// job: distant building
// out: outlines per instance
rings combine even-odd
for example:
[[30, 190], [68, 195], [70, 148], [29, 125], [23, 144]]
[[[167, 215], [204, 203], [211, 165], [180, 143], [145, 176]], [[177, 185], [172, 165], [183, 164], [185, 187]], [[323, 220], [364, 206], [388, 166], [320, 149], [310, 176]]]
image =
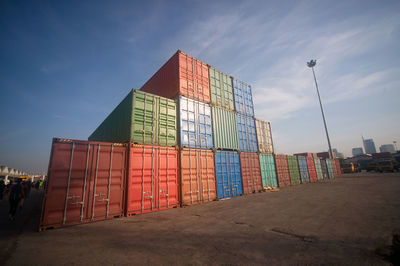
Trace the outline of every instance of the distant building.
[[362, 148], [360, 147], [356, 147], [358, 148], [353, 148], [352, 151], [352, 155], [354, 156], [363, 155], [364, 153]]
[[344, 158], [344, 154], [339, 152], [338, 151], [335, 147], [334, 149], [331, 150], [336, 154], [336, 157], [340, 158]]
[[385, 145], [381, 145], [379, 149], [380, 149], [380, 152], [385, 152], [396, 153], [395, 148], [393, 144], [383, 144]]
[[365, 139], [364, 141], [363, 139], [365, 152], [367, 154], [371, 154], [376, 153], [376, 149], [373, 139]]

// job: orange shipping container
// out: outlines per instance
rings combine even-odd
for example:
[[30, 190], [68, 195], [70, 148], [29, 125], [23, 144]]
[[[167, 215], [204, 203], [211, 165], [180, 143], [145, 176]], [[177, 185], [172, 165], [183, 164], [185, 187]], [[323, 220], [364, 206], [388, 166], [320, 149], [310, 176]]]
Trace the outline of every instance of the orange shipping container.
[[240, 159], [242, 174], [243, 193], [246, 194], [258, 192], [262, 191], [261, 174], [260, 167], [259, 158], [257, 153], [241, 152], [240, 155]]
[[216, 200], [215, 173], [214, 154], [212, 150], [196, 149], [184, 148], [180, 150], [180, 163], [181, 169], [180, 178], [181, 196], [180, 194], [181, 205], [184, 206]]
[[199, 60], [188, 55], [179, 50], [140, 88], [140, 90], [168, 98], [174, 99], [179, 95], [192, 99], [207, 103], [210, 103], [210, 91], [209, 72], [207, 64], [204, 63]]

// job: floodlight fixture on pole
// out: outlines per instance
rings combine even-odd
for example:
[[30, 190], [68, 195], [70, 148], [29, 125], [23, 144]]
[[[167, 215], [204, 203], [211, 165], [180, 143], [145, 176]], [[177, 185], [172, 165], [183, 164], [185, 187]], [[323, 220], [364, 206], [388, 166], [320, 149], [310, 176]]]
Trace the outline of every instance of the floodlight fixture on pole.
[[330, 142], [328, 131], [325, 118], [322, 104], [321, 100], [318, 86], [314, 70], [314, 66], [316, 65], [316, 60], [310, 60], [310, 62], [307, 62], [307, 66], [311, 68], [313, 73], [315, 83], [318, 97], [320, 105], [322, 116], [326, 133], [328, 144], [330, 157], [333, 159], [333, 154]]

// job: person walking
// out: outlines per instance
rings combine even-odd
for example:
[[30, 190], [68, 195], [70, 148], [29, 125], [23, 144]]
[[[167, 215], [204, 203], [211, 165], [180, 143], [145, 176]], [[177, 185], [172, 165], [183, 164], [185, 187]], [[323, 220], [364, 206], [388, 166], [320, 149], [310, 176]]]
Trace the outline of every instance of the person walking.
[[23, 187], [20, 182], [20, 179], [18, 179], [16, 183], [12, 184], [9, 189], [8, 195], [9, 207], [10, 205], [9, 214], [9, 218], [11, 221], [15, 220], [15, 214], [17, 210], [18, 205], [20, 201], [23, 196], [24, 191]]

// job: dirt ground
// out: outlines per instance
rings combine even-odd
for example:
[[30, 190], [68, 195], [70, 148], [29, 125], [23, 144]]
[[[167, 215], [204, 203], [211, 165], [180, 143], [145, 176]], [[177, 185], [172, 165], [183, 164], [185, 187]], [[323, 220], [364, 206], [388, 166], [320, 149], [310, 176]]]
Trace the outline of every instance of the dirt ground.
[[400, 227], [400, 174], [396, 173], [365, 173], [358, 174], [347, 174], [340, 178], [284, 188], [279, 191], [259, 193], [195, 206], [82, 225], [50, 230], [40, 233], [36, 231], [39, 217], [41, 192], [33, 191], [22, 212], [19, 213], [15, 222], [9, 222], [7, 218], [7, 204], [3, 201], [0, 205], [0, 264], [11, 265], [162, 265], [178, 264], [201, 265], [229, 264], [236, 265], [262, 264], [275, 265], [351, 264], [356, 265], [390, 265], [390, 260], [384, 256], [390, 255], [393, 232], [398, 231]]

